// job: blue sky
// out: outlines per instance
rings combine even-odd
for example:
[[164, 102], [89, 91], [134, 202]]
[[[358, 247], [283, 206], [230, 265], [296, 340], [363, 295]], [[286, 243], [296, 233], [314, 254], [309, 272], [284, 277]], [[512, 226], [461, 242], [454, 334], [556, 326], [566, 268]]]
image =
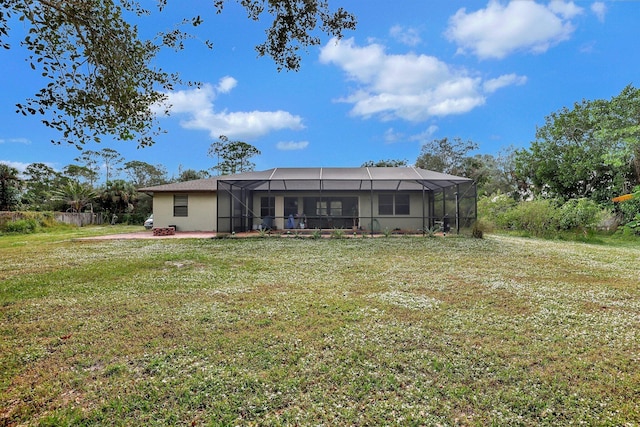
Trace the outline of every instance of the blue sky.
[[[254, 160], [257, 169], [302, 166], [359, 166], [367, 160], [406, 159], [412, 165], [425, 142], [445, 137], [475, 140], [480, 152], [493, 154], [508, 146], [527, 147], [547, 115], [583, 99], [608, 99], [618, 94], [627, 84], [639, 84], [640, 1], [446, 1], [330, 0], [331, 5], [341, 5], [357, 15], [359, 27], [339, 42], [325, 37], [322, 45], [306, 51], [300, 72], [278, 72], [272, 60], [257, 57], [253, 47], [262, 41], [267, 22], [252, 23], [235, 3], [229, 3], [221, 15], [216, 15], [209, 0], [173, 1], [164, 13], [139, 22], [142, 32], [165, 28], [184, 17], [199, 14], [206, 20], [182, 52], [163, 51], [156, 62], [166, 70], [179, 71], [183, 78], [204, 82], [202, 89], [180, 88], [169, 94], [173, 114], [160, 120], [167, 132], [151, 147], [139, 149], [134, 144], [105, 139], [101, 144], [86, 144], [85, 149], [113, 148], [129, 159], [163, 165], [171, 175], [177, 175], [178, 168], [209, 169], [215, 161], [206, 155], [209, 147], [221, 134], [253, 144], [263, 153]], [[46, 83], [29, 66], [15, 36], [12, 50], [0, 52], [3, 80], [0, 101], [0, 160], [22, 169], [30, 163], [42, 162], [60, 170], [81, 153], [75, 147], [53, 145], [49, 141], [57, 136], [34, 118], [15, 114], [15, 105], [33, 94]], [[201, 41], [212, 39], [214, 50], [208, 50]]]

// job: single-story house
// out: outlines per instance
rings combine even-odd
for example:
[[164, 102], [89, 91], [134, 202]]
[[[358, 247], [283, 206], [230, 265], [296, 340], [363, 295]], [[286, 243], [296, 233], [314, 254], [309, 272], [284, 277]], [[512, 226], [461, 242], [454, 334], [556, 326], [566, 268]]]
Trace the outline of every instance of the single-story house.
[[143, 188], [139, 190], [153, 195], [154, 227], [174, 226], [180, 231], [243, 232], [265, 228], [273, 229], [302, 228], [342, 228], [376, 232], [387, 230], [423, 231], [442, 227], [446, 230], [471, 226], [476, 219], [477, 200], [475, 183], [470, 179], [412, 167], [360, 167], [356, 168], [277, 168]]

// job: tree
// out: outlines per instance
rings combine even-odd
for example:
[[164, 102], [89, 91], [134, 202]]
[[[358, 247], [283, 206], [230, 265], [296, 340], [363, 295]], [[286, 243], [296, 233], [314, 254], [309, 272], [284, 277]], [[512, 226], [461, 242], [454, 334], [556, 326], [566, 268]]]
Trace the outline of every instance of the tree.
[[536, 140], [532, 142], [530, 148], [516, 151], [516, 175], [528, 180], [534, 193], [566, 200], [586, 197], [601, 203], [609, 203], [612, 196], [623, 193], [638, 183], [638, 177], [634, 166], [639, 156], [638, 149], [640, 145], [640, 119], [637, 115], [640, 111], [640, 95], [637, 90], [627, 87], [621, 94], [609, 101], [605, 100], [584, 101], [574, 104], [573, 109], [565, 108], [546, 117], [544, 125], [536, 130]]
[[388, 160], [380, 160], [376, 162], [371, 160], [363, 163], [361, 167], [402, 167], [407, 166], [407, 159], [401, 160], [394, 160], [390, 159]]
[[52, 200], [52, 194], [55, 188], [61, 184], [62, 176], [51, 167], [43, 163], [32, 163], [27, 166], [24, 173], [25, 177], [26, 190], [23, 196], [23, 202], [27, 204], [30, 210], [55, 210], [55, 205]]
[[185, 169], [183, 170], [181, 164], [179, 167], [179, 175], [177, 179], [174, 179], [178, 182], [184, 182], [193, 180], [209, 178], [211, 174], [205, 170], [197, 171], [193, 169]]
[[95, 170], [89, 168], [89, 167], [72, 164], [64, 167], [62, 174], [66, 177], [74, 181], [79, 182], [83, 180], [92, 186], [95, 182], [97, 180], [98, 174]]
[[132, 183], [137, 188], [155, 185], [159, 185], [167, 182], [167, 170], [161, 165], [154, 165], [141, 161], [134, 160], [124, 163], [124, 169]]
[[[184, 20], [172, 31], [159, 33], [153, 40], [140, 39], [136, 25], [126, 19], [141, 20], [152, 13], [135, 0], [70, 0], [66, 1], [40, 0], [3, 1], [0, 13], [0, 45], [9, 49], [10, 24], [19, 21], [27, 33], [20, 43], [30, 51], [28, 59], [32, 69], [41, 73], [47, 84], [23, 104], [17, 104], [20, 114], [41, 116], [43, 124], [60, 132], [54, 143], [71, 143], [80, 147], [87, 141], [99, 141], [103, 135], [111, 135], [123, 141], [136, 140], [139, 147], [150, 145], [161, 131], [153, 106], [166, 99], [165, 93], [181, 82], [178, 74], [153, 67], [154, 59], [163, 48], [182, 49], [189, 34], [182, 29], [187, 25], [199, 26], [204, 20], [199, 16]], [[257, 21], [269, 14], [273, 24], [266, 32], [266, 41], [256, 47], [259, 56], [272, 56], [279, 70], [299, 70], [301, 49], [320, 44], [319, 31], [340, 38], [344, 30], [355, 29], [355, 16], [341, 8], [331, 12], [327, 0], [237, 0], [252, 21]], [[220, 14], [228, 0], [214, 0], [214, 7]], [[157, 0], [158, 12], [162, 11], [169, 0]]]
[[211, 168], [220, 175], [226, 175], [251, 171], [255, 169], [255, 164], [249, 160], [253, 157], [262, 154], [257, 148], [245, 142], [239, 141], [230, 141], [226, 136], [221, 135], [218, 141], [211, 144], [208, 153], [209, 157], [217, 158], [217, 165]]
[[116, 166], [123, 162], [124, 158], [116, 150], [109, 148], [104, 148], [99, 151], [85, 150], [81, 153], [83, 154], [77, 158], [73, 160], [85, 163], [86, 167], [98, 174], [101, 166], [104, 166], [106, 171], [106, 177], [105, 182], [108, 183], [112, 172], [121, 170]]
[[134, 204], [137, 199], [137, 190], [132, 184], [123, 180], [117, 179], [107, 183], [99, 195], [101, 205], [104, 210], [109, 212], [118, 214], [126, 212], [131, 212], [134, 208]]
[[423, 145], [419, 156], [416, 161], [416, 167], [454, 175], [462, 175], [465, 169], [464, 162], [467, 157], [469, 152], [478, 148], [477, 144], [471, 141], [462, 141], [459, 137], [451, 140], [445, 137], [441, 139], [432, 141]]
[[69, 180], [59, 188], [53, 191], [53, 199], [61, 201], [68, 205], [71, 212], [79, 212], [92, 202], [96, 195], [96, 194], [91, 186], [71, 180]]
[[17, 169], [5, 163], [0, 163], [0, 211], [10, 211], [15, 209], [19, 203], [19, 197], [22, 181], [19, 176], [19, 173]]
[[514, 171], [515, 165], [514, 161], [515, 155], [515, 150], [511, 147], [500, 150], [496, 156], [489, 154], [477, 154], [463, 159], [462, 164], [462, 171], [461, 175], [472, 179], [476, 182], [478, 195], [505, 194], [509, 195], [515, 198], [518, 196], [516, 181], [514, 177]]

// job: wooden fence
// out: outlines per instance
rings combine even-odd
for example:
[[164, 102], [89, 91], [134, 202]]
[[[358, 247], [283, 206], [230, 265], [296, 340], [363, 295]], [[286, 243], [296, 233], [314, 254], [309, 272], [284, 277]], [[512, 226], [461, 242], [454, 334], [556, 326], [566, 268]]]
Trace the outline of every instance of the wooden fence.
[[54, 216], [57, 222], [61, 222], [67, 224], [71, 224], [79, 226], [83, 226], [87, 225], [98, 224], [98, 225], [103, 223], [103, 215], [101, 212], [97, 213], [85, 212], [80, 213], [60, 212], [54, 212]]
[[67, 212], [24, 212], [0, 211], [0, 225], [12, 221], [31, 218], [38, 220], [38, 219], [42, 219], [53, 214], [53, 218], [58, 222], [68, 224], [79, 226], [82, 226], [94, 224], [96, 225], [103, 224], [104, 218], [101, 212], [94, 213], [88, 212], [77, 213]]

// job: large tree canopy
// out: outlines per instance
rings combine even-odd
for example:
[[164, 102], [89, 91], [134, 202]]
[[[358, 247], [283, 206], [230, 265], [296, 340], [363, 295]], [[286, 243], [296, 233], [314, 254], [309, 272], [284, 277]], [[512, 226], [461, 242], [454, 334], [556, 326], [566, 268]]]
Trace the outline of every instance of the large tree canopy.
[[[176, 73], [154, 67], [151, 63], [162, 47], [182, 48], [184, 39], [190, 35], [180, 28], [160, 34], [152, 40], [144, 40], [139, 37], [137, 25], [128, 21], [150, 14], [135, 0], [0, 0], [0, 45], [9, 50], [10, 28], [19, 21], [26, 33], [21, 42], [30, 52], [29, 61], [33, 69], [40, 72], [46, 80], [46, 85], [31, 98], [18, 105], [18, 111], [25, 115], [40, 115], [44, 124], [60, 132], [60, 136], [54, 143], [72, 143], [79, 147], [90, 140], [99, 141], [102, 135], [111, 135], [120, 140], [136, 140], [139, 146], [149, 146], [160, 132], [154, 108], [181, 79]], [[341, 8], [331, 11], [327, 0], [235, 0], [246, 9], [249, 20], [258, 21], [266, 16], [273, 23], [266, 33], [266, 41], [255, 47], [259, 55], [273, 57], [279, 70], [299, 70], [301, 60], [300, 49], [320, 44], [318, 31], [341, 38], [343, 30], [355, 29], [355, 16]], [[181, 23], [196, 26], [202, 23], [201, 16], [184, 19]], [[213, 6], [219, 14], [230, 0], [214, 0]], [[161, 12], [169, 0], [157, 0], [157, 7]]]
[[607, 202], [614, 196], [622, 193], [637, 185], [640, 177], [640, 91], [628, 85], [621, 94], [609, 100], [583, 101], [574, 105], [573, 109], [564, 108], [546, 117], [544, 125], [536, 130], [536, 138], [529, 149], [518, 150], [516, 157], [516, 172], [519, 177], [528, 177], [535, 193], [567, 200], [575, 198], [587, 197], [599, 202]]
[[464, 141], [458, 137], [451, 139], [446, 137], [441, 139], [437, 139], [424, 144], [416, 161], [417, 167], [444, 173], [464, 176], [465, 171], [468, 169], [467, 165], [469, 152], [477, 149], [478, 145], [472, 141]]
[[225, 135], [221, 135], [219, 141], [212, 143], [209, 149], [208, 155], [213, 158], [217, 158], [217, 164], [210, 169], [215, 171], [220, 175], [227, 175], [251, 171], [255, 170], [255, 164], [249, 160], [262, 153], [257, 148], [243, 141], [230, 141]]

